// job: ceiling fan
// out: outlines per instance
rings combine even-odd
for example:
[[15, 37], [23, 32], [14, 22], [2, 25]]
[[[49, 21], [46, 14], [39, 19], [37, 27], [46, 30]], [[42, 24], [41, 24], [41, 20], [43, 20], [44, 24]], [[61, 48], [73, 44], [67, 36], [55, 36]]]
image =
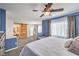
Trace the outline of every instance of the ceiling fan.
[[[64, 10], [64, 8], [55, 9], [51, 9], [51, 8], [53, 4], [54, 3], [49, 3], [47, 4], [46, 4], [44, 9], [43, 12], [42, 10], [43, 14], [39, 16], [41, 17], [43, 16], [47, 16], [51, 15], [51, 12], [59, 12]], [[34, 12], [40, 11], [38, 10], [31, 10]]]

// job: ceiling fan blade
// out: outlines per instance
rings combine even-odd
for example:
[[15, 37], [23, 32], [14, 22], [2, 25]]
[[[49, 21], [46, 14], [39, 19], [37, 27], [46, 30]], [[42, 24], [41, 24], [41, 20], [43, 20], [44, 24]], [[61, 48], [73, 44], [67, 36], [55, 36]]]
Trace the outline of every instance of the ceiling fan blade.
[[65, 8], [62, 8], [58, 9], [53, 9], [49, 11], [51, 12], [57, 12], [65, 10], [63, 9]]
[[49, 3], [44, 6], [47, 7], [49, 6], [50, 8], [53, 3]]
[[50, 11], [49, 10], [51, 7], [53, 3], [48, 3], [48, 4], [44, 6], [47, 8], [44, 8], [44, 12]]
[[52, 5], [52, 3], [48, 3], [47, 8], [50, 8]]
[[44, 16], [44, 15], [43, 13], [40, 17]]
[[33, 10], [31, 11], [37, 12], [39, 10]]

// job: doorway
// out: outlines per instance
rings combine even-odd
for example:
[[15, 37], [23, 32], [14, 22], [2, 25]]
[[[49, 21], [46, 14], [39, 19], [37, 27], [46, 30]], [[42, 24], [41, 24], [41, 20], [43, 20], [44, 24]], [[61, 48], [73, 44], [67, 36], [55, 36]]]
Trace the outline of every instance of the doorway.
[[27, 37], [27, 24], [18, 23], [14, 23], [13, 35], [18, 37], [20, 39], [26, 39]]

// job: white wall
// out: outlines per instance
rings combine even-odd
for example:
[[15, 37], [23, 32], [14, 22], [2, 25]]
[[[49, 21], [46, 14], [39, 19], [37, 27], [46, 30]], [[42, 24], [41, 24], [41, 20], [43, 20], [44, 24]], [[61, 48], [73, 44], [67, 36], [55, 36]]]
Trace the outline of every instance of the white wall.
[[6, 11], [6, 38], [10, 38], [13, 37], [13, 25], [14, 21], [12, 17], [11, 18], [12, 14], [10, 12]]
[[38, 20], [31, 19], [33, 20], [27, 19], [18, 19], [16, 20], [15, 21], [15, 22], [20, 23], [31, 24], [42, 24], [42, 20], [40, 20], [36, 19]]

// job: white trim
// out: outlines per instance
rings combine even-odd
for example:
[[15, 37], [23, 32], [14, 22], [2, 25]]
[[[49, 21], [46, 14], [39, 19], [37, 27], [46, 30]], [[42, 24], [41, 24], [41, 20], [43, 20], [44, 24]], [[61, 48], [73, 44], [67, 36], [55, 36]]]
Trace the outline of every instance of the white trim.
[[14, 47], [16, 48], [12, 48], [10, 49], [4, 51], [7, 52], [8, 52], [18, 48], [19, 47]]

